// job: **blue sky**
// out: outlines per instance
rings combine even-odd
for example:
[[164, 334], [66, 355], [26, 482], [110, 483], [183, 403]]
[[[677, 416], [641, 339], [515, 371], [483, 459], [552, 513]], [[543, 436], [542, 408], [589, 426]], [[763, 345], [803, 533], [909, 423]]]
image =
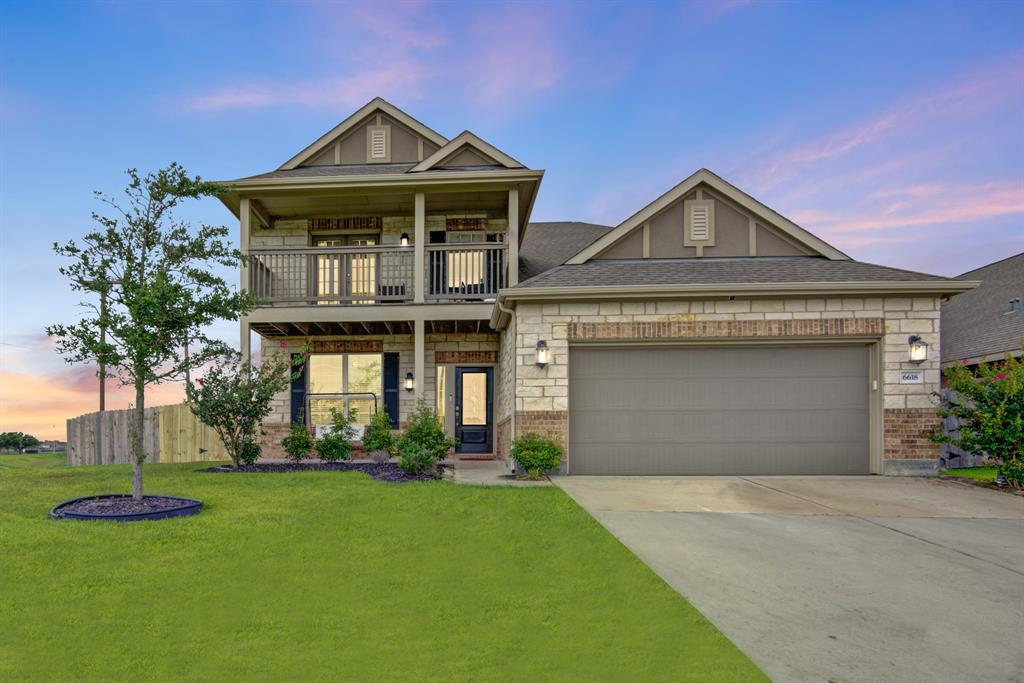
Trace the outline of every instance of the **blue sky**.
[[[95, 400], [90, 368], [66, 369], [41, 334], [44, 326], [79, 314], [49, 247], [88, 230], [93, 190], [118, 191], [128, 166], [148, 170], [176, 161], [207, 178], [226, 179], [273, 169], [375, 95], [383, 96], [448, 137], [468, 128], [530, 166], [547, 170], [533, 219], [575, 219], [616, 224], [699, 167], [709, 168], [862, 261], [953, 275], [1024, 249], [1024, 3], [790, 3], [730, 1], [713, 3], [366, 3], [4, 3], [0, 12], [0, 431], [28, 421], [36, 431], [62, 432], [62, 413]], [[230, 223], [232, 217], [219, 203], [207, 200], [182, 214], [194, 222]], [[234, 340], [233, 325], [221, 331]]]

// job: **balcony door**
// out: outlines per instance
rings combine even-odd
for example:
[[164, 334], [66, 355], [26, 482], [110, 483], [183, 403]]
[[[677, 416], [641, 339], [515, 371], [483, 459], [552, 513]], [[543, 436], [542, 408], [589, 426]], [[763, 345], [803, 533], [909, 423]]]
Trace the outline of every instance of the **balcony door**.
[[[344, 297], [346, 302], [357, 304], [371, 304], [376, 302], [378, 271], [377, 252], [361, 253], [355, 251], [339, 254], [317, 255], [317, 288], [320, 304], [341, 304], [341, 299], [326, 299], [322, 298], [335, 296]], [[317, 239], [316, 247], [343, 247], [376, 246], [378, 242], [377, 235], [344, 235]]]

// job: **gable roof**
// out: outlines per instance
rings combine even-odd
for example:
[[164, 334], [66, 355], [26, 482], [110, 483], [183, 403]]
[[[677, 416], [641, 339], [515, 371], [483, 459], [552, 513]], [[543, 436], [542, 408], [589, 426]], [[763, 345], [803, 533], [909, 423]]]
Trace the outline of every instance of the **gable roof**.
[[1024, 332], [1024, 316], [1009, 314], [1009, 300], [1017, 297], [1024, 298], [1024, 252], [960, 275], [957, 279], [980, 281], [980, 285], [975, 289], [960, 295], [941, 306], [940, 349], [942, 362], [1000, 360], [1007, 350], [1021, 355]]
[[479, 154], [494, 161], [494, 165], [503, 166], [507, 168], [525, 168], [524, 165], [488, 143], [471, 132], [466, 130], [444, 145], [434, 153], [413, 167], [409, 172], [420, 172], [430, 170], [448, 158], [457, 153], [464, 148], [469, 148], [474, 150]]
[[440, 147], [444, 147], [449, 142], [446, 138], [419, 121], [380, 97], [376, 97], [280, 166], [278, 170], [287, 170], [294, 169], [320, 152], [337, 138], [356, 127], [369, 116], [377, 112], [383, 113], [401, 123], [423, 137]]
[[519, 251], [520, 264], [519, 269], [521, 282], [561, 265], [569, 258], [612, 229], [608, 226], [572, 221], [563, 222], [545, 222], [529, 223], [524, 233], [524, 238]]
[[567, 264], [582, 264], [597, 255], [690, 192], [699, 185], [705, 184], [725, 197], [779, 229], [789, 237], [829, 259], [849, 261], [850, 257], [721, 178], [707, 169], [702, 168], [625, 220], [613, 230], [566, 261]]

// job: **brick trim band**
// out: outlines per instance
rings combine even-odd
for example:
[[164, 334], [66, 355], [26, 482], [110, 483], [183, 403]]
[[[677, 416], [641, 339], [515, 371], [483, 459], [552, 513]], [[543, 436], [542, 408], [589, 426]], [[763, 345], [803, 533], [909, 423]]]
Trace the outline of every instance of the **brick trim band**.
[[549, 438], [561, 444], [563, 448], [563, 459], [566, 459], [568, 452], [567, 436], [568, 428], [568, 411], [560, 410], [547, 411], [539, 410], [537, 411], [516, 411], [515, 416], [515, 439], [533, 433], [545, 438]]
[[884, 320], [880, 317], [867, 318], [840, 318], [765, 320], [717, 320], [695, 321], [674, 320], [647, 322], [569, 323], [567, 330], [568, 340], [713, 338], [806, 337], [880, 336], [884, 334]]
[[310, 352], [315, 353], [364, 353], [383, 352], [383, 340], [314, 340], [309, 341]]
[[456, 363], [497, 363], [497, 351], [437, 351], [435, 354], [435, 364]]

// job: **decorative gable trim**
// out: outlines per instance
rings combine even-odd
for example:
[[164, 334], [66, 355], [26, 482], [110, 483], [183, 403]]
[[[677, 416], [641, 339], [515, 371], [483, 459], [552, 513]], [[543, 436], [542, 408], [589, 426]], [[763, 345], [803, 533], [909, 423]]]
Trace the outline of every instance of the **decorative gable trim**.
[[407, 127], [424, 138], [441, 147], [445, 146], [449, 140], [383, 99], [378, 97], [373, 99], [304, 149], [280, 166], [278, 170], [288, 170], [296, 168], [318, 154], [323, 151], [337, 139], [356, 127], [368, 117], [377, 112], [384, 114]]
[[701, 169], [677, 185], [568, 260], [565, 264], [581, 264], [593, 258], [702, 184], [706, 184], [712, 190], [775, 227], [791, 239], [821, 255], [833, 260], [850, 260], [850, 257], [745, 193], [707, 169]]
[[436, 167], [464, 148], [469, 147], [481, 155], [494, 160], [495, 164], [512, 169], [527, 168], [522, 164], [469, 131], [464, 131], [414, 167], [410, 169], [410, 173], [426, 171]]

